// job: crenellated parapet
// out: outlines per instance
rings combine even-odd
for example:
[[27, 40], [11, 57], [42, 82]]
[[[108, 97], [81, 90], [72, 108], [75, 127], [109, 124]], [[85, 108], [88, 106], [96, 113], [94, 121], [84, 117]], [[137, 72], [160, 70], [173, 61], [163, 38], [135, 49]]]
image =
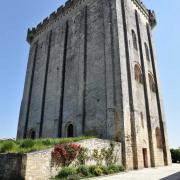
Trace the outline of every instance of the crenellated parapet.
[[157, 22], [155, 12], [151, 10], [147, 9], [143, 2], [140, 0], [132, 0], [137, 7], [138, 7], [139, 11], [147, 17], [149, 21], [149, 23], [152, 29], [156, 26]]
[[35, 27], [31, 28], [33, 29], [28, 29], [27, 38], [27, 40], [30, 44], [37, 33], [43, 30], [43, 28], [47, 27], [47, 25], [51, 22], [52, 22], [58, 18], [56, 17], [60, 17], [63, 16], [68, 13], [70, 9], [79, 4], [83, 1], [85, 0], [68, 0], [65, 4], [65, 5], [60, 6], [57, 10], [50, 14], [50, 16], [46, 18]]
[[[35, 27], [31, 28], [33, 29], [28, 29], [27, 38], [27, 42], [31, 43], [35, 36], [42, 31], [43, 31], [43, 29], [47, 27], [49, 24], [50, 23], [57, 20], [57, 18], [59, 18], [66, 15], [70, 10], [79, 4], [81, 4], [82, 1], [85, 1], [83, 0], [68, 0], [65, 4], [65, 5], [60, 6], [57, 10], [50, 14], [50, 16], [46, 18]], [[145, 17], [149, 19], [149, 22], [152, 28], [156, 25], [156, 19], [154, 11], [148, 10], [145, 6], [142, 1], [138, 0], [131, 0], [138, 8], [141, 13], [144, 14]]]
[[140, 12], [146, 16], [150, 15], [148, 14], [148, 10], [142, 1], [138, 0], [131, 0], [138, 8]]

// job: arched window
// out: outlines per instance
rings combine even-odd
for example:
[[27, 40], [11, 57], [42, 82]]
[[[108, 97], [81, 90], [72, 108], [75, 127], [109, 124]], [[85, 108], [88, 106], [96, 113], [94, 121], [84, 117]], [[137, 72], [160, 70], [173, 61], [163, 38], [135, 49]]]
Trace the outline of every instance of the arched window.
[[133, 46], [135, 50], [138, 50], [137, 40], [136, 35], [134, 31], [135, 30], [132, 30], [132, 34]]
[[148, 74], [149, 80], [149, 82], [150, 88], [152, 92], [156, 92], [156, 87], [154, 79], [152, 74], [150, 73]]
[[74, 128], [72, 124], [69, 124], [67, 128], [67, 137], [73, 137], [74, 135]]
[[36, 132], [32, 129], [31, 128], [29, 135], [30, 140], [31, 139], [35, 139], [36, 137]]
[[137, 82], [142, 83], [143, 81], [142, 80], [142, 76], [141, 69], [137, 63], [134, 67], [134, 71], [135, 79]]
[[149, 50], [148, 47], [146, 43], [144, 43], [145, 48], [146, 58], [149, 62], [150, 60]]
[[155, 131], [156, 131], [155, 134], [156, 132], [156, 136], [157, 148], [162, 148], [162, 141], [161, 136], [161, 132], [159, 127], [157, 127]]

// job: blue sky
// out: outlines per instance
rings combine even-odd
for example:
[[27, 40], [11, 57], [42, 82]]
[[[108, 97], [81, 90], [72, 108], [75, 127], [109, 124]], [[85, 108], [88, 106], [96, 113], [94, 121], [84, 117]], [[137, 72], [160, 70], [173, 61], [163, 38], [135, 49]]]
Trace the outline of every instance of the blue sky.
[[[0, 92], [0, 138], [16, 137], [16, 133], [20, 106], [23, 90], [26, 67], [28, 57], [29, 45], [25, 42], [26, 38], [27, 28], [35, 26], [47, 16], [59, 7], [65, 1], [59, 0], [8, 0], [1, 0], [0, 13]], [[170, 145], [172, 147], [176, 147], [180, 146], [180, 120], [179, 116], [180, 106], [180, 72], [179, 68], [180, 64], [180, 34], [180, 0], [174, 0], [171, 2], [168, 0], [159, 1], [155, 0], [144, 0], [144, 2], [148, 8], [155, 9], [158, 21], [158, 26], [153, 31], [156, 47], [161, 81], [161, 85], [163, 92], [165, 111], [167, 125]]]

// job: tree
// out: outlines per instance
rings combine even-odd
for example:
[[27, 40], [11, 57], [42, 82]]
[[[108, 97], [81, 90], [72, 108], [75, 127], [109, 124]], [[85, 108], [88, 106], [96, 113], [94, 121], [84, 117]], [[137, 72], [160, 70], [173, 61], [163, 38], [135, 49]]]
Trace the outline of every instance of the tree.
[[180, 149], [171, 149], [172, 162], [175, 163], [180, 163]]

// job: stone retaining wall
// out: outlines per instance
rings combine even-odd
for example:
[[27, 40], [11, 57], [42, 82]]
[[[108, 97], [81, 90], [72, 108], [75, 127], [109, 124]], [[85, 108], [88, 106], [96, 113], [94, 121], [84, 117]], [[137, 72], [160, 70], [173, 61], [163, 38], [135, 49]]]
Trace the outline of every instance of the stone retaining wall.
[[[46, 149], [48, 150], [39, 151], [31, 153], [23, 154], [0, 154], [0, 179], [3, 180], [13, 179], [40, 180], [47, 180], [51, 178], [49, 177], [53, 177], [56, 176], [60, 169], [60, 168], [56, 167], [51, 164], [53, 164], [51, 160], [51, 153], [52, 149]], [[83, 147], [88, 148], [88, 153], [90, 157], [92, 157], [92, 153], [94, 149], [96, 149], [100, 150], [104, 148], [109, 148], [110, 146], [111, 141], [107, 140], [95, 139], [88, 139], [90, 140], [85, 140], [77, 142], [79, 144]], [[119, 143], [115, 142], [114, 156], [116, 156], [117, 160], [117, 164], [121, 164], [121, 143]], [[85, 163], [88, 165], [96, 164], [96, 162], [91, 158]]]
[[21, 177], [21, 169], [23, 169], [22, 164], [22, 160], [24, 156], [25, 155], [19, 154], [0, 154], [0, 179], [2, 180], [6, 179], [10, 179], [12, 180], [19, 179], [17, 180], [21, 179], [22, 175]]

